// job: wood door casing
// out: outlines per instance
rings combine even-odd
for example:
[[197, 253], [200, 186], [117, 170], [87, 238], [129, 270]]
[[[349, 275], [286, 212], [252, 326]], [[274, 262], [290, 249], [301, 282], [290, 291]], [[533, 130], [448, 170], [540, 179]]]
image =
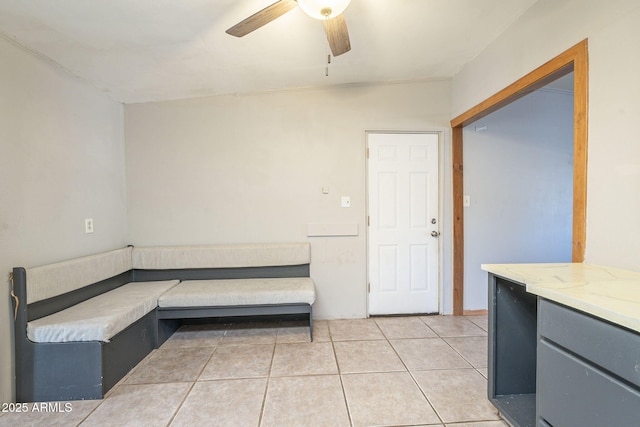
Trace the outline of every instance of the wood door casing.
[[586, 235], [587, 154], [588, 132], [588, 40], [585, 39], [502, 90], [458, 116], [451, 121], [452, 132], [453, 202], [453, 315], [464, 315], [464, 226], [463, 203], [463, 128], [508, 104], [517, 100], [559, 78], [571, 72], [574, 73], [574, 148], [572, 262], [584, 262]]

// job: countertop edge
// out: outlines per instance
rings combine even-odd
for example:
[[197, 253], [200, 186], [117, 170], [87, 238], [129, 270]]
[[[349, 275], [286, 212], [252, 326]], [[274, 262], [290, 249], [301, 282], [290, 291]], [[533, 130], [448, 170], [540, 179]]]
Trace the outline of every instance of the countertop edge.
[[527, 292], [583, 312], [640, 333], [640, 273], [610, 267], [581, 263], [541, 263], [539, 264], [482, 264], [481, 269], [499, 277], [525, 285]]

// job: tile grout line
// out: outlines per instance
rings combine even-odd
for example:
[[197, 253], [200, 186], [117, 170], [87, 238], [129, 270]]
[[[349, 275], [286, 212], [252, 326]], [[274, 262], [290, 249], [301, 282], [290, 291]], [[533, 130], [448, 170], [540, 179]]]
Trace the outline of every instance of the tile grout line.
[[133, 367], [111, 388], [94, 408], [88, 412], [86, 416], [76, 424], [76, 427], [80, 426], [105, 402], [110, 397], [133, 375], [136, 370], [138, 370], [143, 361], [158, 349], [154, 349]]
[[331, 334], [329, 323], [328, 325], [329, 333], [329, 337], [331, 344], [334, 359], [336, 364], [338, 377], [340, 381], [341, 389], [343, 398], [349, 421], [350, 426], [354, 427], [354, 425], [350, 407], [346, 394], [346, 391], [344, 387], [343, 377], [335, 348], [335, 342]]
[[[474, 370], [484, 378], [484, 377], [475, 366], [449, 343], [445, 338], [461, 338], [478, 337], [474, 335], [466, 336], [467, 335], [452, 337], [445, 337], [432, 328], [420, 317], [418, 317], [425, 325], [429, 329], [437, 336], [435, 338], [440, 339], [465, 361], [470, 366], [467, 368], [455, 368], [460, 369]], [[392, 347], [400, 359], [406, 367], [412, 379], [433, 410], [443, 426], [446, 425], [442, 417], [415, 378], [414, 371], [407, 366], [389, 340], [389, 343]], [[446, 369], [430, 369], [428, 370], [419, 370], [416, 372], [422, 372], [440, 370], [448, 370]], [[484, 331], [481, 327], [468, 319], [464, 319], [466, 320], [475, 326]], [[456, 424], [458, 421], [454, 421]]]
[[[487, 335], [465, 335], [467, 336], [441, 337], [444, 342], [453, 350], [464, 360], [475, 370], [484, 378], [486, 379], [483, 374], [479, 371], [480, 367], [477, 367], [460, 352], [451, 345], [445, 338], [469, 338], [484, 337]], [[488, 332], [474, 322], [468, 319], [463, 316], [463, 318], [486, 333]]]
[[193, 381], [187, 391], [184, 395], [180, 403], [174, 412], [169, 421], [166, 425], [166, 427], [168, 427], [172, 424], [183, 405], [185, 401], [186, 401], [194, 387], [197, 381], [198, 380], [194, 381]]
[[[418, 383], [412, 371], [409, 371], [413, 381], [414, 381], [431, 406], [443, 426], [446, 426], [444, 420], [439, 412], [426, 394], [426, 393]], [[448, 342], [434, 329], [430, 327], [427, 323], [420, 319], [428, 327], [435, 333], [437, 338], [438, 338], [450, 346]], [[468, 363], [466, 359], [462, 358]], [[440, 370], [446, 370], [445, 368]]]
[[261, 426], [264, 420], [264, 413], [266, 406], [266, 401], [270, 383], [271, 381], [271, 375], [273, 367], [277, 345], [278, 330], [276, 330], [275, 342], [274, 342], [271, 356], [271, 360], [269, 365], [269, 369], [266, 378], [264, 391], [261, 405], [260, 412], [258, 419], [258, 427]]
[[[172, 424], [180, 410], [192, 391], [206, 367], [213, 357], [216, 352], [219, 345], [222, 339], [221, 339], [213, 346], [204, 346], [185, 347], [188, 348], [204, 348], [213, 347], [213, 350], [209, 356], [203, 364], [200, 370], [193, 381], [183, 381], [186, 382], [190, 382], [191, 384], [182, 398], [179, 404], [176, 408], [166, 425], [168, 427]], [[177, 382], [173, 381], [171, 382], [165, 382], [164, 384], [172, 384]], [[163, 383], [148, 383], [151, 384], [161, 384]], [[226, 329], [223, 336], [223, 338], [226, 333]], [[160, 346], [159, 350], [163, 346]]]
[[106, 399], [102, 399], [100, 403], [97, 405], [90, 411], [88, 413], [81, 421], [76, 424], [76, 427], [78, 427], [86, 421], [97, 409], [97, 408], [101, 406], [102, 404]]
[[[391, 341], [383, 331], [383, 335], [386, 337], [388, 345], [391, 347], [394, 352], [405, 368], [411, 379], [414, 383], [420, 392], [424, 397], [427, 403], [433, 411], [440, 421], [440, 425], [444, 425], [444, 421], [440, 415], [436, 410], [433, 404], [426, 395], [424, 391], [417, 382], [412, 372], [407, 365], [391, 342]], [[426, 327], [430, 330], [429, 326], [425, 324]], [[377, 326], [381, 329], [379, 325]]]
[[429, 398], [426, 394], [426, 393], [418, 383], [412, 371], [407, 371], [410, 376], [412, 380], [431, 408], [440, 421], [440, 424], [445, 425], [445, 423], [442, 417]]
[[[222, 338], [220, 338], [214, 347], [213, 350], [203, 365], [199, 372], [195, 377], [194, 381], [192, 381], [190, 386], [186, 392], [166, 425], [168, 427], [171, 425], [195, 386], [206, 367], [214, 356], [222, 340], [226, 334], [228, 327], [224, 332]], [[201, 347], [186, 347], [189, 348], [203, 348]], [[162, 344], [158, 349], [162, 348]]]
[[[475, 370], [484, 378], [484, 374], [483, 376], [479, 371], [480, 367], [477, 367], [459, 351], [449, 343], [446, 339], [447, 338], [442, 338], [445, 343], [456, 353]], [[474, 338], [472, 337], [447, 337], [450, 338]]]
[[[440, 335], [434, 330], [439, 338], [440, 338], [456, 353], [472, 367], [463, 369], [472, 369], [478, 373], [481, 377], [487, 380], [484, 376], [479, 370], [480, 368], [476, 367], [471, 361], [466, 358], [447, 341], [446, 338], [469, 338], [484, 337], [487, 335], [473, 335], [451, 336], [445, 337]], [[486, 333], [488, 332], [479, 325], [463, 316], [463, 318]], [[494, 420], [483, 420], [479, 421], [473, 421], [476, 422], [483, 422], [496, 421]], [[504, 420], [498, 411], [499, 421], [504, 421]], [[448, 424], [455, 425], [456, 421]], [[446, 425], [444, 422], [443, 420], [443, 424]], [[412, 375], [413, 378], [413, 372]]]

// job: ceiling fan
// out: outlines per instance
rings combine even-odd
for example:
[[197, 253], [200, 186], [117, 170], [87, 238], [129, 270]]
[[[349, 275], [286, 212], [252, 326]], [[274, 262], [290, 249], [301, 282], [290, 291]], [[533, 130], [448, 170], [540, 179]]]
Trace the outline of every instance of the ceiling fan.
[[316, 19], [322, 20], [327, 37], [333, 56], [338, 56], [347, 52], [351, 49], [348, 31], [344, 17], [342, 13], [349, 4], [351, 0], [279, 0], [247, 18], [225, 31], [231, 35], [238, 37], [242, 37], [265, 25], [293, 9], [299, 5], [306, 14]]

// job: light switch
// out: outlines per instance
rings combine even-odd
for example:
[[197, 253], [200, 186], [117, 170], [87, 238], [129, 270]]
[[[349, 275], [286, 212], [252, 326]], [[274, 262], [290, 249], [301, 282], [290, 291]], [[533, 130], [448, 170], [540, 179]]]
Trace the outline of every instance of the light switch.
[[85, 221], [85, 233], [89, 234], [94, 232], [94, 226], [93, 219], [91, 218], [86, 218]]
[[349, 208], [350, 206], [350, 197], [348, 196], [342, 196], [341, 199], [341, 207], [344, 208]]
[[469, 195], [464, 195], [463, 198], [463, 207], [470, 207], [471, 204], [470, 197]]
[[322, 189], [322, 194], [328, 194], [329, 192], [329, 188], [327, 186], [323, 186]]

